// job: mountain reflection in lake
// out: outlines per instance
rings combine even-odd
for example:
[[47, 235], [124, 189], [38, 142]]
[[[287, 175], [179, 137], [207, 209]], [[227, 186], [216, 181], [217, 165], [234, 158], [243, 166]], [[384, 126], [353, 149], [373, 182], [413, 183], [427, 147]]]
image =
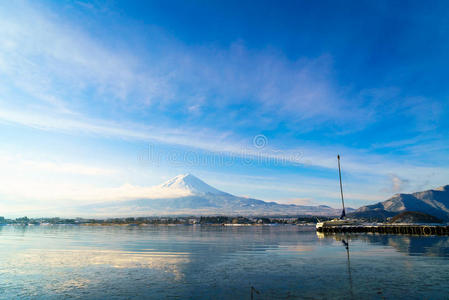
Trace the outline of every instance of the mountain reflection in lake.
[[428, 237], [397, 235], [317, 235], [313, 229], [294, 226], [260, 226], [238, 227], [196, 226], [155, 226], [137, 227], [115, 226], [94, 227], [86, 226], [30, 226], [26, 227], [4, 226], [0, 228], [1, 246], [0, 251], [0, 298], [47, 299], [73, 298], [86, 299], [159, 299], [163, 298], [186, 299], [250, 299], [251, 287], [260, 292], [253, 295], [254, 299], [424, 299], [446, 299], [449, 292], [449, 237]]

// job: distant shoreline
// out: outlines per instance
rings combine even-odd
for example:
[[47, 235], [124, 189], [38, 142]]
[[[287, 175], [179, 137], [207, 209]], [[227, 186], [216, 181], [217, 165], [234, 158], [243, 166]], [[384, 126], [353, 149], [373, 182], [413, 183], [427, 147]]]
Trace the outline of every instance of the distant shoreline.
[[59, 223], [57, 224], [0, 224], [0, 226], [6, 226], [29, 227], [27, 226], [34, 227], [57, 226], [70, 226], [105, 227], [109, 226], [120, 227], [150, 227], [152, 226], [157, 227], [176, 227], [180, 226], [191, 227], [197, 226], [218, 227], [260, 227], [267, 226], [265, 227], [280, 226], [302, 226], [306, 227], [310, 226], [314, 227], [316, 223], [291, 224], [280, 224], [276, 223], [262, 224], [136, 224], [132, 223], [126, 224], [104, 223], [95, 223], [73, 224]]

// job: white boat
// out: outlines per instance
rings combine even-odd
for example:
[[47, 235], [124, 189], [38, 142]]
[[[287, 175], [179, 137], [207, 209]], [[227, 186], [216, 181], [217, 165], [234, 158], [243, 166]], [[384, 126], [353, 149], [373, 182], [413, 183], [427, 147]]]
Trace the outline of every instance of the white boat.
[[353, 225], [360, 224], [360, 221], [355, 219], [344, 219], [346, 218], [340, 219], [336, 218], [328, 221], [319, 222], [316, 224], [316, 228], [317, 230], [322, 228], [325, 227], [333, 227], [338, 226]]

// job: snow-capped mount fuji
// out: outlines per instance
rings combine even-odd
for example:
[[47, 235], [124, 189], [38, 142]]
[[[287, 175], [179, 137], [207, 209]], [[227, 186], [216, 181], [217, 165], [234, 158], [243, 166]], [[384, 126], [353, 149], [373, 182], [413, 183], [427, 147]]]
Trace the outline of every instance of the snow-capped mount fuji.
[[183, 174], [175, 177], [160, 185], [150, 188], [145, 188], [145, 196], [134, 199], [117, 202], [108, 202], [100, 204], [95, 204], [88, 207], [92, 213], [112, 216], [127, 215], [160, 215], [267, 215], [339, 215], [342, 211], [324, 205], [316, 206], [304, 206], [289, 204], [279, 204], [275, 202], [267, 202], [251, 198], [239, 197], [219, 190], [209, 185], [200, 179], [191, 174]]
[[184, 191], [189, 194], [194, 195], [205, 195], [209, 194], [216, 195], [226, 195], [227, 193], [221, 191], [207, 184], [198, 178], [188, 172], [187, 174], [179, 175], [167, 181], [160, 186], [161, 190], [171, 191], [169, 190], [178, 191]]

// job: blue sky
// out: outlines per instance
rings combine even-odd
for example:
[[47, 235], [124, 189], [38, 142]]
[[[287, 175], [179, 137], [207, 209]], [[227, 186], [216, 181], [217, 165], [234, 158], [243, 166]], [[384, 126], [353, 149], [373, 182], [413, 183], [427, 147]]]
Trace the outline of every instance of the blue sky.
[[383, 200], [397, 192], [411, 192], [448, 184], [449, 75], [448, 4], [444, 1], [421, 2], [417, 1], [299, 1], [278, 3], [274, 1], [115, 1], [48, 1], [36, 2], [16, 1], [0, 3], [0, 153], [1, 165], [0, 211], [7, 215], [41, 215], [70, 204], [102, 200], [103, 195], [115, 195], [118, 188], [126, 194], [126, 187], [141, 188], [158, 184], [178, 174], [190, 172], [218, 188], [231, 193], [284, 203], [339, 205], [336, 154], [342, 154], [344, 186], [348, 205], [354, 207]]

